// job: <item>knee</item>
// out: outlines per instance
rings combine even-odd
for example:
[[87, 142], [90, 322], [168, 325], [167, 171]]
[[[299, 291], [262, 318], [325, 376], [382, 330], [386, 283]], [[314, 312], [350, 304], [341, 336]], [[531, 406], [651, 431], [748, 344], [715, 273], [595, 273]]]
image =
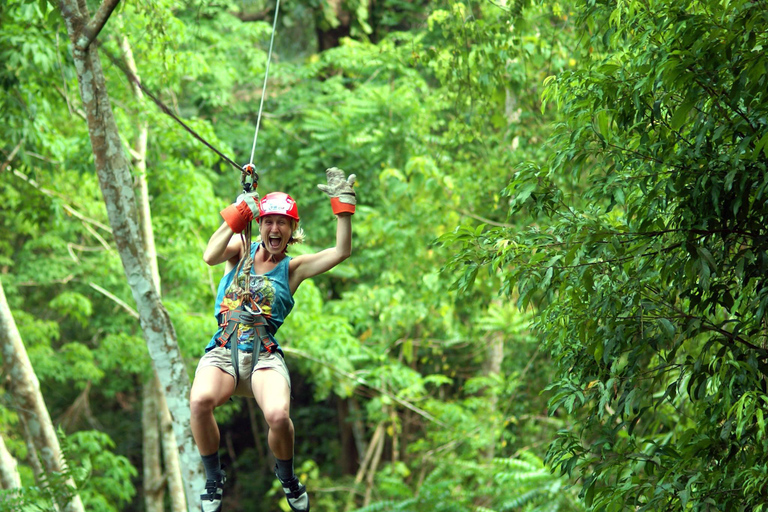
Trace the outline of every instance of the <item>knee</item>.
[[264, 411], [264, 416], [267, 423], [271, 429], [278, 429], [288, 428], [290, 425], [290, 418], [288, 410], [285, 408], [275, 408]]
[[194, 394], [190, 396], [190, 408], [192, 416], [198, 416], [211, 413], [215, 407], [215, 401], [213, 395], [201, 394]]

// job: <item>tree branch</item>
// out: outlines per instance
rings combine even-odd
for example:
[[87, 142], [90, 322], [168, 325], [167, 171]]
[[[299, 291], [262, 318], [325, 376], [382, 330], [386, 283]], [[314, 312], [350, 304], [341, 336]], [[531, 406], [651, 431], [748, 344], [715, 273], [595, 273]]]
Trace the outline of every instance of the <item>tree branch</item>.
[[110, 16], [116, 7], [120, 0], [104, 0], [93, 17], [84, 28], [80, 35], [77, 45], [80, 50], [86, 50], [90, 44], [94, 41], [106, 24]]
[[289, 347], [283, 347], [284, 352], [304, 358], [322, 365], [327, 368], [349, 379], [358, 384], [374, 390], [381, 394], [386, 396], [395, 402], [423, 417], [428, 420], [448, 429], [448, 426], [427, 412], [383, 389], [366, 382], [365, 380], [353, 374], [343, 370], [326, 361], [322, 361], [312, 356], [305, 352]]
[[230, 11], [230, 14], [236, 17], [241, 21], [246, 22], [261, 21], [265, 21], [269, 19], [269, 15], [275, 10], [271, 8], [267, 8], [260, 11], [248, 13], [249, 12], [238, 12]]
[[[97, 233], [90, 225], [93, 225], [111, 234], [113, 233], [110, 227], [98, 221], [85, 216], [64, 201], [61, 206], [69, 213], [80, 220], [84, 226], [101, 244], [106, 250], [111, 250], [111, 248], [104, 238]], [[60, 194], [42, 187], [34, 180], [17, 170], [13, 170], [13, 174], [26, 182], [44, 194], [50, 197], [58, 197], [63, 200], [66, 201], [66, 198]]]
[[115, 302], [119, 305], [125, 310], [133, 317], [139, 319], [139, 314], [133, 308], [113, 294], [101, 287], [90, 281], [89, 286], [101, 293]]
[[15, 157], [17, 153], [24, 141], [23, 137], [14, 148], [11, 152], [7, 159], [0, 166], [0, 174], [8, 167]]
[[481, 216], [469, 211], [458, 208], [455, 210], [462, 215], [469, 217], [487, 224], [499, 227], [508, 228], [514, 227], [511, 224], [501, 223]]

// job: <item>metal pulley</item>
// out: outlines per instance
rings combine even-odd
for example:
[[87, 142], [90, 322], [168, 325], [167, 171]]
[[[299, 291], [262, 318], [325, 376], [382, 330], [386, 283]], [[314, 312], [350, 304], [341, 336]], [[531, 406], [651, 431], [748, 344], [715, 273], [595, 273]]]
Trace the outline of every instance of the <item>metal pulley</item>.
[[253, 192], [257, 189], [259, 177], [254, 165], [249, 163], [244, 165], [242, 169], [241, 178], [241, 184], [245, 193]]

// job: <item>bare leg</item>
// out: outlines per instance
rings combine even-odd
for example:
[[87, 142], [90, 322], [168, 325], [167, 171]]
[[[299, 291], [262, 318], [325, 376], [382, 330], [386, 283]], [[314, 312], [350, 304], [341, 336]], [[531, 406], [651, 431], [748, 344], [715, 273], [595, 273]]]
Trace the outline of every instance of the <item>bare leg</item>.
[[[268, 443], [273, 454], [278, 460], [278, 464], [275, 469], [291, 510], [299, 512], [309, 512], [310, 507], [309, 496], [305, 487], [293, 473], [292, 464], [294, 445], [294, 427], [289, 415], [290, 409], [290, 388], [285, 378], [276, 371], [269, 369], [255, 371], [252, 377], [251, 383], [254, 396], [259, 406], [262, 410], [269, 426]], [[291, 472], [291, 477], [280, 475], [282, 471]]]
[[220, 443], [220, 432], [213, 413], [214, 409], [227, 401], [235, 390], [234, 378], [230, 375], [216, 367], [204, 367], [196, 374], [190, 394], [191, 426], [192, 432], [200, 454], [204, 456], [212, 454], [218, 451]]
[[268, 369], [258, 370], [252, 375], [251, 384], [254, 397], [263, 413], [269, 427], [268, 440], [269, 447], [276, 458], [286, 460], [293, 458], [294, 442], [294, 427], [290, 417], [290, 389], [285, 378], [276, 371]]

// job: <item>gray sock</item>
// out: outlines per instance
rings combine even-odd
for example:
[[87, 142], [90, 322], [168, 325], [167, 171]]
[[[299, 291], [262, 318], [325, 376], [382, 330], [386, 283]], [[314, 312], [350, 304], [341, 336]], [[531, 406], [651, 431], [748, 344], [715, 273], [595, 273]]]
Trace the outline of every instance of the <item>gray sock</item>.
[[201, 456], [205, 471], [207, 480], [219, 480], [221, 476], [221, 468], [219, 456], [218, 451], [210, 455]]
[[276, 471], [278, 476], [281, 481], [287, 481], [291, 479], [294, 475], [293, 458], [287, 460], [283, 460], [276, 458], [277, 466]]

